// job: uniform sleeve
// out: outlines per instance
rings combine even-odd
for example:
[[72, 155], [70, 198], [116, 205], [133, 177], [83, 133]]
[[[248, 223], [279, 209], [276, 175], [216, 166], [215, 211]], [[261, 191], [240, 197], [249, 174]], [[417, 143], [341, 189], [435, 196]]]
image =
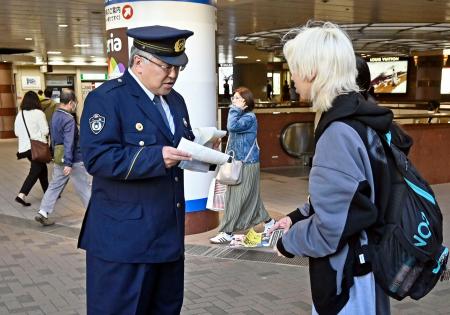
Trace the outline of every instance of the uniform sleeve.
[[64, 124], [62, 132], [63, 132], [64, 155], [64, 165], [70, 166], [71, 167], [73, 163], [74, 142], [75, 130], [76, 127], [74, 119], [68, 119]]
[[298, 256], [323, 257], [336, 253], [348, 242], [350, 236], [360, 232], [375, 222], [377, 217], [377, 210], [371, 199], [371, 187], [366, 175], [371, 170], [366, 150], [360, 137], [352, 128], [342, 123], [333, 123], [321, 137], [317, 144], [313, 165], [310, 175], [310, 201], [311, 205], [310, 216], [295, 223], [282, 239], [282, 245], [286, 251]]
[[227, 126], [228, 131], [233, 132], [239, 133], [240, 132], [244, 132], [249, 129], [251, 128], [251, 127], [254, 123], [256, 119], [253, 115], [245, 115], [243, 110], [237, 107], [233, 106], [232, 106], [229, 111], [228, 115]]
[[[108, 178], [123, 180], [128, 180], [148, 178], [167, 175], [167, 173], [162, 155], [162, 145], [151, 145], [143, 147], [139, 147], [128, 144], [122, 141], [122, 130], [120, 117], [115, 103], [114, 96], [92, 92], [87, 97], [81, 119], [80, 130], [80, 146], [85, 166], [88, 172], [93, 175]], [[92, 121], [97, 121], [96, 126], [92, 126]]]

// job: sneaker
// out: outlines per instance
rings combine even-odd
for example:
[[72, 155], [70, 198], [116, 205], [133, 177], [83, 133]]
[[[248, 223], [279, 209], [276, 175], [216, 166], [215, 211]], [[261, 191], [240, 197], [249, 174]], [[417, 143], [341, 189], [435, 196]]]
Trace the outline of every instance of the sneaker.
[[272, 221], [268, 221], [270, 222], [264, 224], [264, 232], [262, 232], [266, 235], [267, 235], [269, 230], [275, 225], [276, 221], [273, 219], [270, 220]]
[[56, 223], [52, 220], [43, 216], [42, 214], [37, 214], [39, 215], [35, 216], [35, 221], [39, 222], [40, 223], [44, 226], [50, 226]]
[[226, 244], [230, 243], [233, 237], [231, 237], [233, 236], [224, 232], [220, 232], [218, 235], [210, 239], [210, 243], [215, 244]]

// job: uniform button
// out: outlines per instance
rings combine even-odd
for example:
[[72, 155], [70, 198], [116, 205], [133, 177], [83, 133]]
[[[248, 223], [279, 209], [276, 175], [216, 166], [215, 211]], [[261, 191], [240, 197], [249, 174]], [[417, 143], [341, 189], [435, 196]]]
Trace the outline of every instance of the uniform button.
[[178, 203], [176, 204], [177, 208], [181, 208], [181, 203]]
[[139, 145], [141, 146], [144, 146], [144, 141], [139, 141]]
[[179, 180], [179, 178], [177, 176], [174, 178], [175, 182], [178, 182]]

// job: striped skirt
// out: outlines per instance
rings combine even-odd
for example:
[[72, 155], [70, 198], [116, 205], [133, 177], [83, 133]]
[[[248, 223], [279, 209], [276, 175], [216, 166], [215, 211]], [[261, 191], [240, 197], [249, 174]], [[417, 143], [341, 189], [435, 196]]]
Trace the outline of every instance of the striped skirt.
[[270, 217], [262, 201], [260, 193], [260, 163], [252, 163], [250, 164], [243, 164], [242, 171], [242, 182], [238, 185], [228, 186], [227, 189], [225, 199], [225, 209], [223, 217], [219, 227], [219, 231], [229, 233], [250, 228], [262, 222], [268, 221]]

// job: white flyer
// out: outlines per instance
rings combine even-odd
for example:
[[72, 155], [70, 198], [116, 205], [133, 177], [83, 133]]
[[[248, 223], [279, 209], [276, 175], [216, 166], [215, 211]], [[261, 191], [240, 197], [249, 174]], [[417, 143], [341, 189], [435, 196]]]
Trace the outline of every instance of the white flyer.
[[209, 148], [194, 142], [188, 140], [182, 137], [181, 140], [177, 148], [178, 149], [191, 154], [193, 159], [204, 163], [221, 165], [227, 162], [231, 157], [228, 155], [219, 151]]

